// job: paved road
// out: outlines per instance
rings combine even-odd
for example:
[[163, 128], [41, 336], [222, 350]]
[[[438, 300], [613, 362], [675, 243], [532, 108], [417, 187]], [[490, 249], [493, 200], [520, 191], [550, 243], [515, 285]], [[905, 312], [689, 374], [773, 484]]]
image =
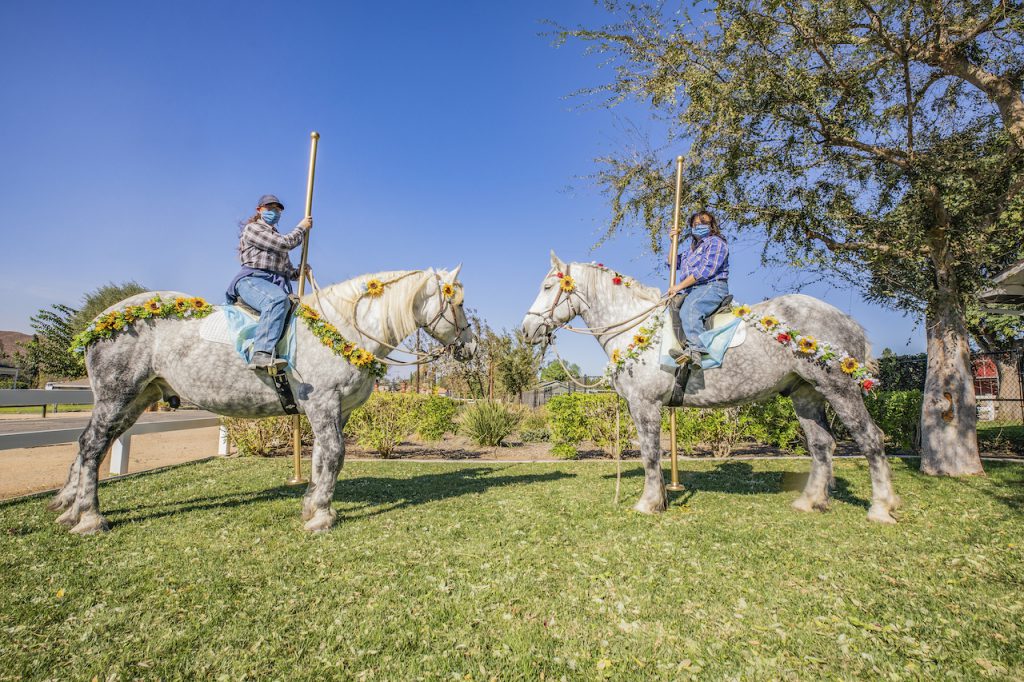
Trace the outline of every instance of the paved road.
[[[31, 432], [62, 429], [83, 428], [87, 425], [90, 417], [87, 415], [59, 416], [31, 419], [0, 419], [0, 434]], [[145, 412], [136, 423], [165, 422], [218, 416], [203, 410], [182, 410], [174, 412]]]

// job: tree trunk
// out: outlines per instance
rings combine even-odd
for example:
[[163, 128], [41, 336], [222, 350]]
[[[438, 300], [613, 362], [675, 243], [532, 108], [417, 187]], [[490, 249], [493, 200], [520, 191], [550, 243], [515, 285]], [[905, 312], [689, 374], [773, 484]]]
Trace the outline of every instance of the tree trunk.
[[926, 314], [927, 350], [927, 367], [920, 424], [922, 441], [921, 472], [926, 474], [956, 476], [984, 473], [978, 451], [976, 401], [969, 355], [968, 334], [958, 285], [946, 239], [948, 220], [937, 189], [933, 187], [937, 224], [930, 232], [930, 250], [935, 270], [936, 288]]

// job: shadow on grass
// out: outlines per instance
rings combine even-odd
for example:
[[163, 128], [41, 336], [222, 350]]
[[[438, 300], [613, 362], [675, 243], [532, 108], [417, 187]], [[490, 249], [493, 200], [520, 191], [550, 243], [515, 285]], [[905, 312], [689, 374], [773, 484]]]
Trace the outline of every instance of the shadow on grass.
[[[469, 467], [433, 474], [425, 474], [408, 478], [391, 478], [367, 476], [338, 481], [332, 500], [367, 508], [387, 505], [381, 509], [353, 514], [353, 509], [339, 511], [339, 520], [370, 517], [400, 509], [464, 495], [483, 493], [492, 488], [548, 482], [575, 477], [575, 474], [560, 472], [496, 476], [489, 475], [509, 467]], [[305, 493], [305, 486], [278, 486], [264, 490], [244, 493], [231, 494], [104, 510], [105, 514], [119, 516], [111, 520], [112, 524], [137, 522], [197, 511], [242, 507], [266, 501], [291, 498], [298, 502]]]
[[[709, 471], [693, 471], [679, 470], [680, 482], [686, 489], [680, 492], [669, 494], [670, 502], [686, 504], [700, 492], [716, 492], [740, 495], [772, 493], [803, 490], [809, 474], [805, 472], [789, 471], [757, 471], [747, 462], [726, 461], [716, 464], [714, 469]], [[851, 493], [848, 480], [838, 476], [833, 483], [832, 499], [867, 509], [871, 503]], [[622, 473], [623, 478], [639, 478], [644, 476], [643, 469], [635, 468]], [[615, 478], [614, 473], [603, 478]]]

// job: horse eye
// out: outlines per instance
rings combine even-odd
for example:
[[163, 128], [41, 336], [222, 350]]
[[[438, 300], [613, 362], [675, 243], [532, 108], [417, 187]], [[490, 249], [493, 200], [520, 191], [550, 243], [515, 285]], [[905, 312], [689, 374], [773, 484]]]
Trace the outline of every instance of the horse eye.
[[553, 283], [548, 283], [543, 286], [544, 291], [545, 290], [548, 290], [552, 288], [553, 287]]

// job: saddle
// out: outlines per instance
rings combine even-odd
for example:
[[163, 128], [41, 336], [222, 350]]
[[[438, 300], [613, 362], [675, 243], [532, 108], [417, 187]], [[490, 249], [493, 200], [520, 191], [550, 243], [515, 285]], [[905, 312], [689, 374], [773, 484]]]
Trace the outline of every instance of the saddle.
[[[298, 414], [298, 408], [286, 372], [275, 365], [271, 365], [268, 369], [268, 374], [272, 381], [282, 407], [287, 414]], [[282, 330], [282, 338], [287, 334], [294, 318], [294, 314], [299, 302], [298, 296], [290, 295], [289, 299], [290, 305], [288, 313], [285, 319], [285, 324]], [[259, 318], [261, 312], [246, 304], [240, 297], [232, 305], [247, 315], [255, 319]]]
[[[666, 404], [670, 407], [677, 407], [683, 405], [683, 398], [693, 367], [693, 362], [687, 362], [675, 368], [675, 382], [670, 399]], [[731, 315], [732, 294], [727, 294], [716, 308], [706, 316], [704, 326], [706, 331], [716, 327], [716, 317], [725, 314]], [[680, 328], [674, 328], [674, 333], [682, 346], [685, 339]], [[674, 327], [677, 323], [678, 315], [673, 316]]]

